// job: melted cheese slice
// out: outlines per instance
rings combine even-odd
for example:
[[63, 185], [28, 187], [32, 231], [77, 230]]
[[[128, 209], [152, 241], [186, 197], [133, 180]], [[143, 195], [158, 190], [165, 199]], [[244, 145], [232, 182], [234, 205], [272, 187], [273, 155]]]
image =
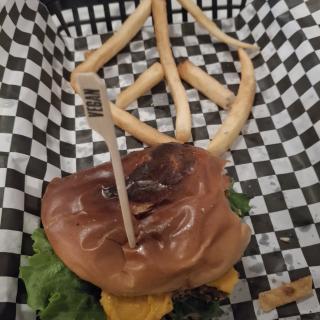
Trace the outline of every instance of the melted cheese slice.
[[225, 274], [220, 278], [213, 281], [207, 284], [209, 286], [217, 288], [217, 289], [226, 293], [230, 295], [234, 288], [234, 287], [237, 283], [239, 279], [238, 272], [233, 268], [232, 268]]
[[[102, 294], [100, 302], [105, 312], [110, 320], [159, 320], [166, 314], [173, 310], [173, 306], [170, 294], [154, 295], [134, 297], [118, 297], [102, 291]], [[239, 279], [237, 271], [233, 268], [220, 278], [209, 283], [206, 285], [214, 287], [230, 295]]]
[[159, 320], [166, 314], [170, 312], [173, 308], [173, 306], [170, 294], [154, 295], [134, 297], [119, 297], [103, 292], [100, 302], [102, 305], [105, 312], [110, 320]]

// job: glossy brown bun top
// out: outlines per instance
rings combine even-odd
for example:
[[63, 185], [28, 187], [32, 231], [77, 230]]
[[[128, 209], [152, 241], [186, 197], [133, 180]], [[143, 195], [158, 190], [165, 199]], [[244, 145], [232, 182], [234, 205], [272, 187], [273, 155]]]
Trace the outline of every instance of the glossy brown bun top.
[[224, 162], [212, 156], [205, 150], [191, 146], [170, 143], [132, 153], [123, 158], [123, 163], [137, 240], [137, 246], [133, 249], [129, 248], [123, 226], [119, 204], [110, 162], [61, 179], [56, 178], [50, 183], [43, 199], [41, 215], [46, 234], [55, 252], [69, 268], [81, 278], [94, 284], [105, 291], [116, 295], [131, 296], [169, 292], [179, 289], [196, 287], [218, 278], [231, 268], [240, 258], [248, 243], [251, 231], [230, 209], [224, 192], [228, 187], [228, 179], [222, 173]]

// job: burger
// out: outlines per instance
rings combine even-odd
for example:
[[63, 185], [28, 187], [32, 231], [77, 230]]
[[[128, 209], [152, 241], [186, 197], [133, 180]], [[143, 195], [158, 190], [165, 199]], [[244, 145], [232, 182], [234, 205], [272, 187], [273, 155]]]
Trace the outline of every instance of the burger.
[[234, 213], [248, 211], [247, 202], [232, 190], [230, 179], [223, 173], [224, 161], [213, 156], [208, 151], [186, 144], [168, 143], [131, 153], [122, 159], [137, 245], [133, 248], [129, 246], [123, 224], [120, 206], [111, 163], [106, 163], [63, 178], [56, 178], [48, 185], [42, 201], [41, 216], [44, 231], [37, 230], [33, 236], [35, 255], [30, 258], [29, 265], [21, 267], [21, 275], [26, 285], [29, 306], [39, 311], [40, 319], [89, 319], [135, 320], [186, 319], [210, 319], [219, 312], [218, 302], [231, 293], [238, 280], [238, 274], [233, 267], [243, 254], [249, 242], [251, 234], [250, 228]]

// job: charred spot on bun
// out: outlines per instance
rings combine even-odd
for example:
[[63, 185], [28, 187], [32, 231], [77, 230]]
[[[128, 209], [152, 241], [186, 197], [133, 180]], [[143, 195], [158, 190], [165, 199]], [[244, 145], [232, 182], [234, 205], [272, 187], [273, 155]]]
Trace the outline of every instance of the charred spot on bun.
[[102, 289], [102, 304], [110, 319], [124, 319], [129, 312], [139, 312], [133, 319], [160, 319], [168, 313], [173, 312], [174, 302], [194, 294], [202, 294], [213, 299], [219, 300], [231, 291], [238, 278], [233, 266], [240, 258], [248, 244], [251, 233], [250, 228], [245, 224], [231, 211], [226, 192], [230, 185], [230, 179], [223, 174], [224, 161], [213, 156], [205, 150], [185, 144], [169, 143], [131, 153], [122, 159], [126, 180], [126, 184], [131, 207], [137, 244], [135, 248], [129, 248], [124, 228], [111, 165], [107, 163], [80, 172], [64, 178], [56, 178], [48, 186], [42, 202], [41, 217], [46, 235], [54, 251], [64, 264], [80, 278]]

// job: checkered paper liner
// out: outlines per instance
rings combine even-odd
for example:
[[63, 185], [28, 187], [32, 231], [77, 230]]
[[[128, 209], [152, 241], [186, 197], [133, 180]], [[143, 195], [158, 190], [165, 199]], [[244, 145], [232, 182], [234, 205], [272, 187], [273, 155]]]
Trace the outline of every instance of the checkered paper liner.
[[[257, 93], [252, 113], [241, 134], [225, 157], [228, 161], [226, 169], [236, 182], [235, 187], [253, 197], [251, 215], [245, 218], [253, 233], [249, 247], [236, 267], [241, 279], [234, 292], [221, 306], [225, 312], [221, 319], [260, 320], [279, 319], [320, 319], [320, 188], [319, 184], [320, 168], [320, 101], [320, 44], [320, 4], [315, 0], [270, 1], [254, 0], [234, 19], [227, 19], [217, 22], [224, 31], [241, 40], [258, 43], [262, 51], [252, 56], [257, 82]], [[74, 39], [60, 34], [46, 8], [34, 0], [20, 1], [9, 0], [0, 13], [0, 250], [0, 320], [29, 320], [37, 318], [26, 304], [26, 293], [22, 281], [18, 278], [19, 266], [26, 264], [27, 256], [32, 254], [31, 232], [39, 226], [41, 197], [48, 183], [56, 176], [62, 176], [110, 160], [103, 139], [90, 130], [85, 120], [79, 97], [74, 95], [68, 80], [75, 65], [84, 60], [84, 50], [98, 48], [108, 35], [93, 35]], [[236, 51], [210, 38], [205, 30], [193, 23], [170, 25], [171, 44], [176, 58], [187, 57], [236, 93], [238, 88], [240, 66]], [[106, 82], [109, 97], [112, 101], [121, 89], [131, 84], [141, 72], [158, 59], [152, 27], [146, 26], [127, 47], [98, 73]], [[129, 111], [150, 125], [170, 135], [174, 133], [175, 111], [171, 98], [163, 82], [130, 106]], [[227, 114], [194, 89], [186, 85], [192, 113], [193, 126], [191, 143], [204, 148]], [[257, 293], [309, 274], [313, 275], [314, 285], [313, 296], [303, 301], [293, 303], [264, 314], [258, 306]], [[143, 148], [142, 143], [117, 128], [118, 143], [122, 154]]]

